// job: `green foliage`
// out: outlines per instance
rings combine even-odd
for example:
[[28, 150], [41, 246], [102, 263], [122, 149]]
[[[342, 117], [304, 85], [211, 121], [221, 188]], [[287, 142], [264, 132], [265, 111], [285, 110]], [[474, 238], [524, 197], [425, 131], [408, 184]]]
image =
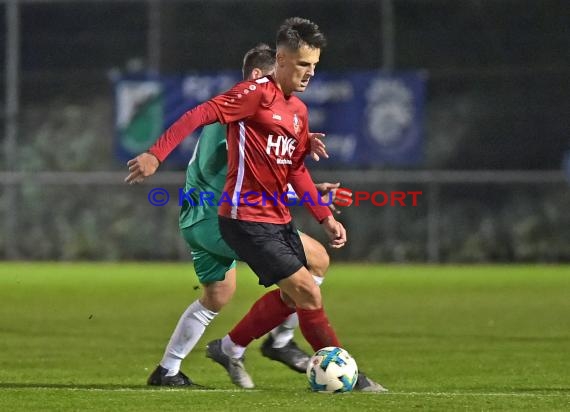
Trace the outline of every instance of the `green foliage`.
[[80, 171], [107, 170], [116, 163], [112, 156], [113, 117], [111, 97], [96, 95], [87, 103], [68, 98], [54, 96], [48, 104], [33, 104], [23, 107], [23, 112], [21, 124], [21, 138], [19, 142], [18, 159], [18, 171]]

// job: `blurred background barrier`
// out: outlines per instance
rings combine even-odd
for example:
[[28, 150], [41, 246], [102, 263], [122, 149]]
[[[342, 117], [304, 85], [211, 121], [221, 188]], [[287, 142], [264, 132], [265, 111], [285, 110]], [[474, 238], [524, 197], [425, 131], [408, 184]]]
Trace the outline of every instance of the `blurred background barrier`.
[[[381, 206], [366, 200], [342, 210], [340, 218], [349, 229], [349, 242], [345, 248], [334, 252], [336, 258], [345, 260], [411, 262], [557, 262], [570, 260], [570, 213], [570, 202], [566, 180], [563, 172], [535, 171], [347, 171], [340, 173], [329, 171], [314, 172], [315, 181], [333, 181], [332, 176], [342, 177], [342, 186], [353, 190], [371, 192], [418, 191], [416, 207], [409, 199], [400, 204]], [[160, 172], [142, 185], [128, 186], [123, 183], [125, 172], [43, 172], [39, 173], [0, 173], [0, 183], [3, 190], [10, 188], [16, 191], [19, 220], [15, 226], [17, 231], [9, 243], [19, 255], [31, 259], [75, 260], [79, 259], [116, 260], [187, 259], [188, 251], [178, 232], [179, 190], [184, 185], [184, 172]], [[325, 243], [322, 231], [301, 206], [293, 209], [299, 227]], [[148, 198], [150, 190], [163, 187], [170, 195], [170, 201], [162, 207], [152, 205]]]
[[[315, 163], [312, 167], [342, 167], [349, 168], [390, 166], [395, 167], [416, 166], [422, 162], [423, 148], [423, 123], [425, 76], [420, 73], [379, 73], [375, 71], [347, 71], [341, 74], [321, 73], [311, 81], [311, 86], [300, 96], [309, 108], [311, 131], [326, 133], [327, 146], [330, 157], [329, 162]], [[144, 80], [139, 77], [118, 77], [115, 82], [116, 156], [125, 162], [150, 147], [160, 133], [191, 108], [212, 97], [229, 89], [242, 79], [240, 71], [219, 73], [205, 73], [176, 77], [147, 76]], [[192, 155], [200, 130], [196, 130], [169, 157], [170, 166], [185, 167]]]
[[[424, 89], [419, 135], [424, 136], [412, 163], [402, 164], [369, 160], [358, 166], [322, 160], [314, 174], [315, 180], [340, 181], [352, 190], [423, 191], [417, 207], [376, 207], [369, 202], [345, 210], [340, 218], [349, 230], [350, 241], [345, 249], [333, 252], [333, 259], [374, 261], [507, 262], [570, 262], [570, 195], [562, 166], [569, 150], [570, 110], [570, 36], [566, 35], [568, 3], [564, 0], [311, 0], [208, 0], [175, 0], [163, 2], [152, 0], [0, 0], [0, 70], [2, 153], [0, 163], [0, 257], [6, 259], [43, 259], [56, 260], [189, 259], [177, 229], [178, 209], [174, 201], [163, 207], [152, 207], [146, 198], [151, 187], [165, 187], [173, 197], [183, 182], [184, 154], [163, 165], [162, 171], [147, 184], [137, 187], [123, 185], [126, 152], [117, 157], [115, 87], [117, 79], [171, 78], [238, 70], [244, 52], [260, 41], [272, 43], [276, 27], [286, 16], [301, 15], [317, 22], [330, 39], [310, 89], [329, 78], [348, 79], [355, 72], [375, 73], [385, 79], [403, 73], [420, 73]], [[302, 210], [295, 210], [299, 225], [312, 234], [321, 234]], [[329, 144], [337, 159], [348, 139], [333, 139]], [[149, 137], [162, 131], [154, 124], [142, 125]], [[352, 154], [370, 156], [366, 148]], [[382, 124], [380, 114], [368, 120]]]

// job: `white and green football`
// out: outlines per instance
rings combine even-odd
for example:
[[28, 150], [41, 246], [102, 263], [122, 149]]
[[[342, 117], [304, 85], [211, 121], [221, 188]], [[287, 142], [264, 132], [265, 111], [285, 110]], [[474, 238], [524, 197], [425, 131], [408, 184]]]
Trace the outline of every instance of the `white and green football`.
[[310, 359], [307, 369], [307, 375], [311, 391], [315, 392], [336, 393], [352, 391], [356, 383], [358, 376], [358, 368], [355, 360], [347, 351], [342, 348], [336, 347], [326, 347], [317, 351]]

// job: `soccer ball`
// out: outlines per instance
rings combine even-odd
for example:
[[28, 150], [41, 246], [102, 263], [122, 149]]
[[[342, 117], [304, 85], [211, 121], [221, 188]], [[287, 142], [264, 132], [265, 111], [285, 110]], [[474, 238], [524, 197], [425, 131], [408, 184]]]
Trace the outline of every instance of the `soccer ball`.
[[344, 349], [337, 347], [326, 347], [317, 351], [310, 360], [306, 371], [311, 391], [318, 392], [336, 393], [352, 391], [356, 383], [358, 376], [358, 370], [356, 362], [352, 356]]

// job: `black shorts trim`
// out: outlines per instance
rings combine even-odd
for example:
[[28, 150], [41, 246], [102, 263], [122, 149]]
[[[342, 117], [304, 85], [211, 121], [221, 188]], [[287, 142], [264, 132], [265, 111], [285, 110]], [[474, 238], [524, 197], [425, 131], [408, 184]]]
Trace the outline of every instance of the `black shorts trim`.
[[219, 216], [219, 223], [220, 231], [224, 240], [237, 254], [241, 260], [245, 261], [258, 276], [260, 284], [268, 287], [292, 275], [304, 266], [307, 267], [307, 261], [299, 234], [293, 223], [283, 224], [276, 224], [238, 220]]

